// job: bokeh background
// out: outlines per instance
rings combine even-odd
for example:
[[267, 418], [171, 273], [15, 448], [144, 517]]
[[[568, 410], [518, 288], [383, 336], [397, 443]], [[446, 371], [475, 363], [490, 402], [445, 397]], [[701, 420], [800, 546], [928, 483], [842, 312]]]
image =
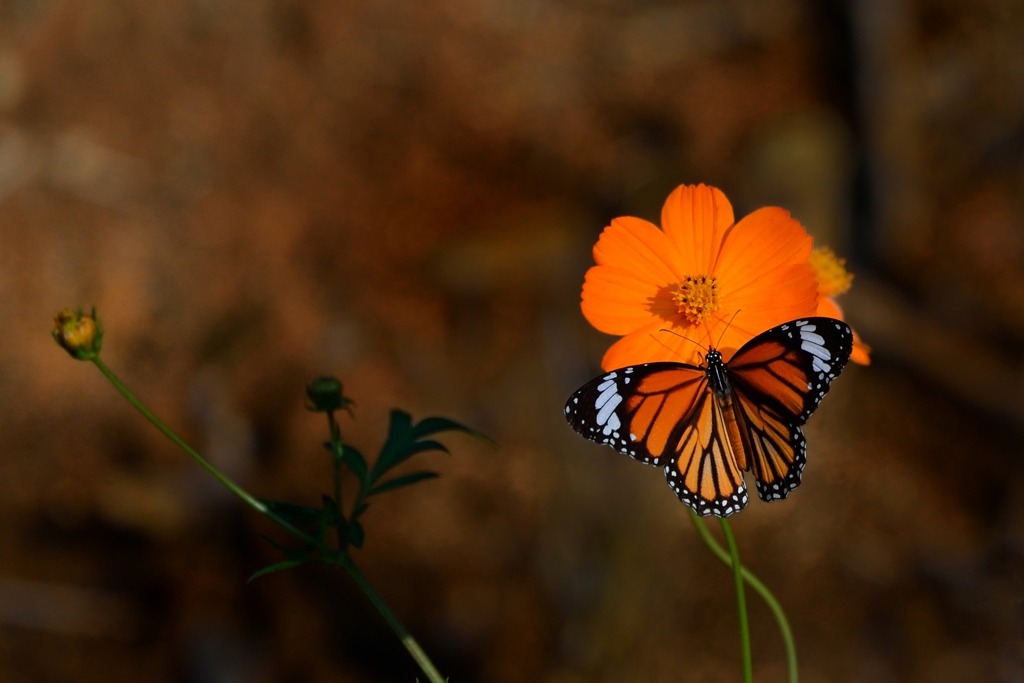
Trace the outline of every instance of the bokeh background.
[[[10, 682], [292, 683], [413, 681], [417, 670], [365, 599], [342, 573], [312, 566], [246, 583], [245, 576], [279, 556], [257, 533], [277, 533], [218, 487], [120, 399], [92, 366], [70, 361], [48, 336], [52, 315], [63, 306], [97, 305], [107, 328], [105, 358], [152, 408], [255, 494], [315, 504], [331, 484], [322, 419], [303, 410], [304, 383], [323, 373], [339, 375], [358, 407], [342, 424], [347, 439], [369, 454], [381, 443], [390, 407], [457, 418], [494, 436], [498, 450], [450, 435], [451, 454], [422, 458], [444, 478], [378, 500], [364, 518], [368, 539], [357, 560], [454, 683], [736, 681], [740, 671], [732, 575], [705, 549], [660, 473], [577, 437], [561, 417], [564, 398], [593, 375], [611, 339], [590, 329], [578, 311], [579, 289], [598, 233], [616, 215], [658, 218], [663, 199], [680, 182], [722, 187], [740, 214], [771, 203], [789, 208], [817, 239], [849, 258], [858, 279], [840, 303], [875, 353], [871, 367], [850, 366], [808, 427], [809, 461], [801, 488], [781, 505], [755, 502], [733, 522], [745, 562], [775, 590], [793, 621], [805, 682], [1024, 681], [1024, 479], [1020, 444], [1024, 415], [1024, 5], [1014, 0], [439, 0], [419, 3], [390, 0], [5, 0], [0, 3], [0, 321], [0, 679]], [[756, 679], [783, 681], [783, 645], [768, 611], [751, 595]]]

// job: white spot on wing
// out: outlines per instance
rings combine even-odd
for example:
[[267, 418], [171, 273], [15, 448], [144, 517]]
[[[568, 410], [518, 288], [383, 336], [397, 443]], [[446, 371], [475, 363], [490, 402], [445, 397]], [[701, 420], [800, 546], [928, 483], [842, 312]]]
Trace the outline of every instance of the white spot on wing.
[[[613, 393], [612, 398], [605, 403], [596, 416], [596, 420], [599, 425], [603, 425], [608, 422], [610, 417], [613, 416], [613, 412], [622, 400], [621, 394]], [[616, 423], [618, 423], [617, 415], [616, 417]]]
[[616, 432], [621, 425], [619, 418], [616, 414], [612, 413], [608, 419], [607, 423], [602, 431], [606, 435]]
[[831, 356], [830, 352], [825, 348], [817, 344], [815, 344], [809, 341], [804, 341], [800, 344], [802, 349], [823, 360], [829, 360]]
[[604, 389], [595, 402], [595, 408], [600, 409], [614, 396], [618, 395], [613, 381], [611, 385]]
[[832, 368], [826, 363], [825, 363], [816, 356], [813, 360], [813, 366], [814, 370], [821, 372], [829, 372]]
[[812, 328], [808, 327], [802, 329], [800, 333], [803, 340], [819, 345], [823, 346], [825, 342], [824, 338], [819, 335], [809, 331]]

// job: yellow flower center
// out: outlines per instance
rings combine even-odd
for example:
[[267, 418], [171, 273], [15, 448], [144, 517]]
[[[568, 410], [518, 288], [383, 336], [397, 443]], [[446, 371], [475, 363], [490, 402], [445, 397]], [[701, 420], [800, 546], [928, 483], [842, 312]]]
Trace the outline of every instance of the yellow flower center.
[[699, 324], [711, 318], [712, 314], [720, 309], [720, 294], [716, 278], [703, 275], [697, 276], [687, 276], [683, 282], [671, 284], [668, 289], [679, 312], [685, 315], [692, 325]]
[[839, 295], [845, 292], [852, 286], [853, 274], [848, 272], [845, 268], [846, 259], [837, 257], [827, 246], [813, 251], [809, 258], [808, 262], [814, 270], [815, 276], [819, 284], [819, 294], [824, 297], [831, 298]]

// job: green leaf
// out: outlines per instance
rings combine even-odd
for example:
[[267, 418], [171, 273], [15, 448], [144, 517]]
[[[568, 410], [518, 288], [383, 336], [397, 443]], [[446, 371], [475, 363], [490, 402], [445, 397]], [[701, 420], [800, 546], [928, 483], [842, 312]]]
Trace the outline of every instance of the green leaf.
[[429, 417], [414, 425], [410, 415], [400, 410], [392, 410], [388, 436], [371, 473], [370, 480], [375, 481], [387, 471], [418, 453], [436, 450], [447, 452], [447, 448], [437, 440], [421, 440], [427, 436], [444, 431], [460, 431], [490, 442], [484, 435], [449, 419], [437, 417]]
[[259, 577], [265, 575], [298, 566], [306, 562], [306, 558], [300, 558], [296, 559], [291, 559], [267, 566], [259, 570], [248, 577], [247, 582], [250, 582]]
[[411, 452], [406, 456], [406, 460], [411, 455], [422, 452], [437, 450], [450, 454], [450, 452], [446, 446], [439, 442], [434, 440], [417, 441], [409, 450]]
[[426, 440], [417, 442], [412, 441], [399, 445], [402, 447], [391, 450], [386, 457], [383, 453], [375, 465], [371, 481], [375, 482], [389, 470], [404, 462], [416, 454], [431, 451], [441, 451], [449, 454], [448, 450], [442, 443], [432, 440]]
[[365, 534], [361, 525], [353, 519], [348, 525], [346, 537], [349, 543], [356, 548], [361, 548], [364, 542]]
[[395, 409], [391, 413], [387, 438], [374, 465], [371, 480], [375, 480], [385, 471], [401, 461], [402, 454], [415, 440], [415, 435], [413, 434], [411, 416], [403, 411]]
[[338, 510], [335, 501], [327, 495], [323, 495], [322, 499], [324, 506], [319, 512], [319, 516], [317, 522], [315, 535], [322, 543], [326, 541], [327, 529], [337, 526], [338, 520]]
[[360, 481], [366, 481], [368, 469], [366, 461], [362, 454], [356, 449], [346, 444], [343, 447], [343, 457], [344, 461], [351, 471], [358, 477]]
[[261, 500], [262, 503], [267, 506], [268, 510], [280, 517], [293, 524], [315, 523], [320, 519], [321, 511], [315, 508], [285, 502], [266, 500]]
[[371, 496], [414, 484], [424, 480], [436, 478], [440, 476], [438, 473], [429, 471], [420, 471], [391, 479], [380, 484], [372, 489], [368, 495]]
[[328, 520], [329, 526], [335, 526], [338, 518], [338, 508], [336, 503], [333, 498], [325, 494], [322, 497], [323, 504], [322, 513]]
[[357, 509], [353, 511], [352, 520], [356, 519], [364, 513], [368, 509], [369, 505], [368, 503], [362, 503]]
[[428, 417], [416, 424], [413, 430], [417, 439], [426, 436], [442, 431], [460, 431], [467, 434], [484, 441], [493, 446], [497, 445], [491, 439], [482, 433], [450, 419], [439, 417]]
[[293, 559], [306, 557], [306, 550], [302, 548], [290, 548], [282, 545], [271, 538], [263, 534], [257, 534], [287, 556]]
[[400, 409], [392, 409], [390, 416], [389, 431], [389, 438], [392, 433], [404, 432], [412, 429], [412, 418], [410, 414]]

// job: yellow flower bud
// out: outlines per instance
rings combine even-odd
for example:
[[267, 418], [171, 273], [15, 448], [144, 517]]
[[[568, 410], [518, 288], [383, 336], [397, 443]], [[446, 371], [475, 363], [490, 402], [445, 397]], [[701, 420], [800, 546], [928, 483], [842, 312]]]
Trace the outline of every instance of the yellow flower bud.
[[74, 312], [65, 308], [54, 317], [54, 328], [52, 332], [55, 341], [73, 357], [79, 360], [90, 360], [97, 357], [101, 349], [102, 329], [94, 308], [90, 315], [83, 314], [81, 308]]

